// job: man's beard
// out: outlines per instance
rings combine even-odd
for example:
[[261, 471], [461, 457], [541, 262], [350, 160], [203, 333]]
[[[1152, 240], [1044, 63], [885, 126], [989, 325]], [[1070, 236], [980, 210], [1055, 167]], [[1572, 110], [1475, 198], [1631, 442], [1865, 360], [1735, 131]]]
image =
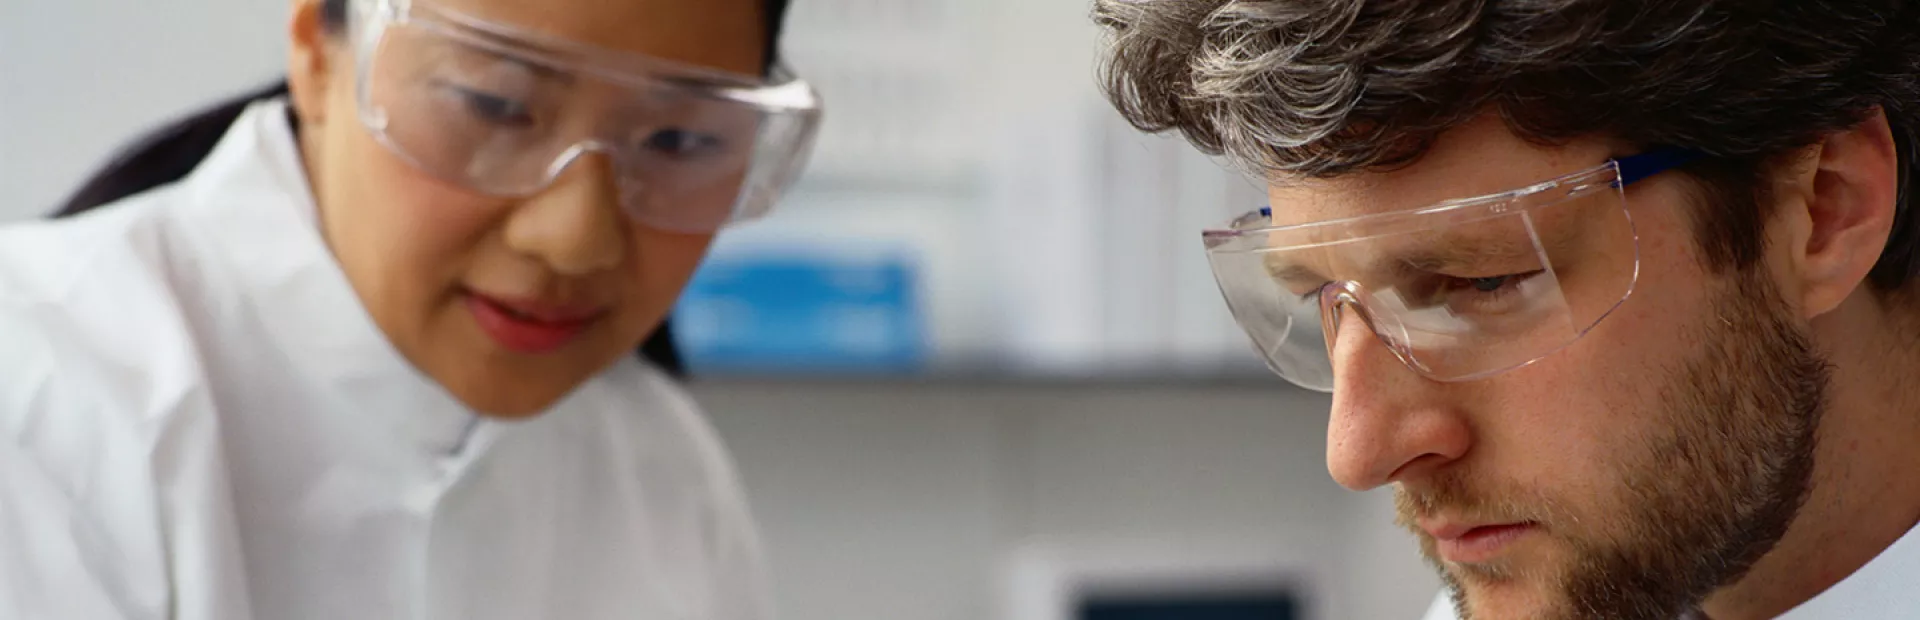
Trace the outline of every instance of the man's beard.
[[1805, 500], [1812, 475], [1817, 430], [1829, 382], [1829, 366], [1816, 352], [1769, 280], [1759, 273], [1741, 273], [1713, 297], [1715, 315], [1696, 328], [1700, 346], [1689, 358], [1674, 361], [1660, 376], [1672, 378], [1657, 391], [1663, 425], [1629, 443], [1634, 451], [1595, 466], [1610, 475], [1616, 494], [1588, 507], [1618, 512], [1573, 519], [1560, 503], [1534, 490], [1473, 488], [1466, 471], [1449, 471], [1427, 484], [1395, 492], [1401, 524], [1412, 529], [1414, 520], [1444, 510], [1530, 521], [1566, 545], [1570, 561], [1561, 566], [1519, 571], [1499, 565], [1447, 567], [1438, 560], [1433, 538], [1416, 529], [1425, 555], [1451, 591], [1459, 619], [1470, 620], [1464, 586], [1515, 580], [1538, 581], [1551, 605], [1533, 618], [1589, 618], [1613, 620], [1674, 620], [1695, 607], [1713, 591], [1738, 580], [1781, 539]]

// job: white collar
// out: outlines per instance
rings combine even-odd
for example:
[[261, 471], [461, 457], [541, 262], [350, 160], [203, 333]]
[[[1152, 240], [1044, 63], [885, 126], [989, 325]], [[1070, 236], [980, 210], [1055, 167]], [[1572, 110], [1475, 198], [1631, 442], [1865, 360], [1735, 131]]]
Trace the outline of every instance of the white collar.
[[1869, 562], [1840, 582], [1782, 616], [1780, 620], [1820, 620], [1842, 618], [1850, 620], [1882, 620], [1909, 619], [1920, 613], [1920, 565], [1920, 527], [1914, 527]]
[[284, 98], [257, 102], [244, 112], [206, 160], [185, 182], [182, 216], [191, 220], [190, 233], [209, 246], [238, 281], [240, 299], [265, 327], [278, 361], [299, 366], [299, 375], [341, 397], [342, 417], [372, 417], [341, 421], [389, 431], [383, 434], [442, 455], [463, 446], [480, 418], [402, 356], [371, 319], [321, 235], [317, 210]]

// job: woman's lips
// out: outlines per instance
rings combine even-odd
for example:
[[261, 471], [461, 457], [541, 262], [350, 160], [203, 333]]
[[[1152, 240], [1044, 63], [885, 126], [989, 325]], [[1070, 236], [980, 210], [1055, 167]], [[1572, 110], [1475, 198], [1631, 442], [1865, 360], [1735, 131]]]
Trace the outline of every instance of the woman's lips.
[[1484, 563], [1495, 559], [1505, 552], [1511, 544], [1538, 529], [1538, 525], [1531, 522], [1508, 523], [1471, 526], [1455, 525], [1440, 525], [1423, 528], [1435, 538], [1437, 555], [1448, 562], [1466, 564]]
[[603, 310], [575, 306], [571, 307], [520, 300], [508, 300], [473, 291], [466, 291], [462, 296], [465, 305], [482, 331], [506, 349], [520, 353], [534, 355], [550, 353], [564, 347], [606, 314]]

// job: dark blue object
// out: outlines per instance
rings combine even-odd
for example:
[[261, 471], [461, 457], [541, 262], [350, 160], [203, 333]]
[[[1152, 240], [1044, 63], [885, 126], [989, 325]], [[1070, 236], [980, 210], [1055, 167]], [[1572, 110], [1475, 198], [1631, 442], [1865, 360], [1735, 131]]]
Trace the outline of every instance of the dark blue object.
[[1096, 599], [1081, 604], [1076, 620], [1299, 620], [1301, 616], [1298, 602], [1292, 596], [1285, 593], [1258, 593], [1260, 594], [1164, 597], [1129, 599]]
[[1620, 177], [1619, 185], [1623, 187], [1644, 179], [1692, 162], [1705, 157], [1704, 153], [1688, 149], [1668, 147], [1662, 148], [1631, 156], [1623, 157], [1616, 160]]

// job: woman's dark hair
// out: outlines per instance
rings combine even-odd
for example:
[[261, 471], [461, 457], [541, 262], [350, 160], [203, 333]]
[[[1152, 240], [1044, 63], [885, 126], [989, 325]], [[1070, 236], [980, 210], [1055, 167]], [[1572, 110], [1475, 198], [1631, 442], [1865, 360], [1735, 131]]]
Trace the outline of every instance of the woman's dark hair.
[[[253, 102], [283, 96], [289, 92], [287, 83], [283, 82], [231, 99], [146, 135], [112, 158], [106, 166], [92, 176], [53, 214], [54, 218], [69, 217], [118, 202], [123, 199], [182, 179], [204, 160], [231, 126]], [[685, 377], [685, 367], [671, 335], [670, 320], [665, 320], [641, 346], [639, 354], [673, 376]], [[770, 67], [776, 57], [776, 48], [789, 0], [766, 0], [767, 40], [766, 64]], [[348, 0], [324, 0], [321, 11], [323, 21], [328, 29], [337, 33], [346, 31]], [[289, 123], [299, 129], [290, 114]]]

